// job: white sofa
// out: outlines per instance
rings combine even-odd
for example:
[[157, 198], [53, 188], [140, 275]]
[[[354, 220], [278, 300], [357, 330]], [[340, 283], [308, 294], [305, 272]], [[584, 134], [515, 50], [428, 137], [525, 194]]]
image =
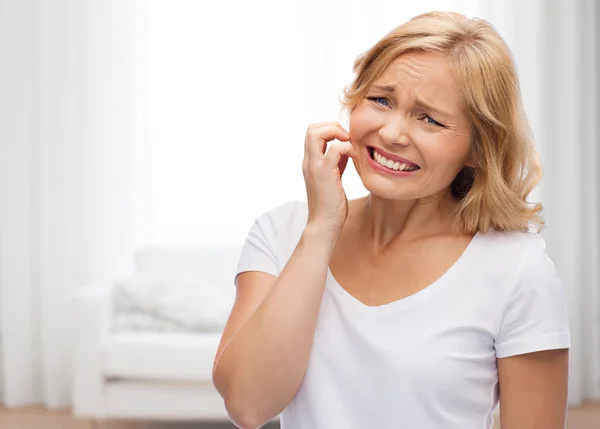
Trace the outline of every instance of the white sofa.
[[[81, 288], [76, 299], [76, 338], [73, 359], [73, 414], [78, 418], [93, 421], [112, 419], [167, 420], [193, 420], [197, 421], [228, 420], [222, 400], [212, 384], [212, 366], [221, 333], [178, 333], [110, 332], [113, 309], [110, 286]], [[233, 280], [240, 249], [232, 248], [144, 248], [135, 255], [136, 272], [171, 272], [194, 276], [220, 285], [233, 302], [235, 291]]]

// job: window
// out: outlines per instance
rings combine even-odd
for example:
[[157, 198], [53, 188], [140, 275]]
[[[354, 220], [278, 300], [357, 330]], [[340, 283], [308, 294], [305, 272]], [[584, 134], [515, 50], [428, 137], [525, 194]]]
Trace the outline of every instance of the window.
[[[327, 120], [341, 120], [338, 98], [344, 86], [352, 80], [352, 67], [354, 59], [390, 30], [415, 15], [434, 9], [451, 10], [457, 1], [392, 2], [380, 0], [310, 0], [278, 1], [274, 0], [210, 2], [190, 0], [152, 0], [147, 2], [148, 66], [148, 143], [146, 148], [149, 238], [152, 243], [169, 244], [240, 245], [255, 217], [265, 211], [289, 200], [306, 198], [301, 168], [305, 132], [309, 123]], [[354, 198], [367, 194], [353, 167], [349, 165], [343, 180], [348, 198]]]

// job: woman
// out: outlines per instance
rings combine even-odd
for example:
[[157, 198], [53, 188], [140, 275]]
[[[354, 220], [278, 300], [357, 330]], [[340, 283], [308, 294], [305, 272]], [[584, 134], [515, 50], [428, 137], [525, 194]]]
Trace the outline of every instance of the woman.
[[[215, 360], [213, 378], [233, 422], [243, 428], [256, 428], [280, 414], [283, 429], [375, 428], [446, 429], [492, 428], [494, 411], [500, 399], [502, 429], [557, 429], [565, 427], [570, 338], [561, 281], [538, 233], [542, 226], [541, 207], [525, 200], [540, 178], [540, 170], [521, 106], [518, 83], [508, 48], [489, 23], [451, 13], [429, 13], [415, 18], [389, 33], [355, 63], [356, 80], [346, 89], [344, 103], [351, 114], [348, 132], [332, 121], [309, 126], [306, 137], [303, 167], [309, 204], [290, 202], [258, 217], [243, 249], [236, 278], [237, 296]], [[340, 179], [350, 157], [369, 195], [347, 202]]]

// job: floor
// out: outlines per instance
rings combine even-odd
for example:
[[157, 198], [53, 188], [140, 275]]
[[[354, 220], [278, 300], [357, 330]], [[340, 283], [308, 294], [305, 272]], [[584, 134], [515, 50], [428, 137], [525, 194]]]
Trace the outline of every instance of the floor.
[[[53, 411], [49, 411], [38, 407], [15, 409], [8, 409], [0, 407], [0, 429], [91, 429], [91, 427], [78, 420], [72, 418], [69, 410]], [[199, 423], [195, 422], [189, 423], [163, 423], [112, 421], [98, 423], [93, 429], [237, 429], [233, 424], [225, 422]], [[272, 423], [262, 427], [265, 429], [279, 429], [279, 423]]]
[[[0, 408], [0, 428], [5, 429], [81, 429], [85, 428], [82, 423], [72, 418], [68, 411], [48, 411], [40, 408], [8, 409]], [[232, 429], [236, 427], [226, 423], [182, 423], [178, 424], [172, 423], [111, 422], [98, 424], [97, 429]], [[570, 410], [568, 429], [600, 429], [600, 403], [587, 404], [583, 407]], [[266, 429], [279, 429], [279, 424], [272, 424], [262, 427]]]

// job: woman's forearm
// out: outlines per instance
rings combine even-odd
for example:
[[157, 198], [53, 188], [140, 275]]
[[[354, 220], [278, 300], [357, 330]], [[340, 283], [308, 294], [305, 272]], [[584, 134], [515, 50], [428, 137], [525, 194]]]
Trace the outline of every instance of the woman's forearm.
[[231, 417], [247, 423], [248, 427], [258, 427], [279, 414], [293, 398], [302, 381], [307, 367], [330, 259], [338, 234], [326, 228], [308, 225], [290, 259], [267, 295], [255, 312], [233, 337], [224, 349], [215, 367], [214, 379], [215, 385], [224, 399]]

